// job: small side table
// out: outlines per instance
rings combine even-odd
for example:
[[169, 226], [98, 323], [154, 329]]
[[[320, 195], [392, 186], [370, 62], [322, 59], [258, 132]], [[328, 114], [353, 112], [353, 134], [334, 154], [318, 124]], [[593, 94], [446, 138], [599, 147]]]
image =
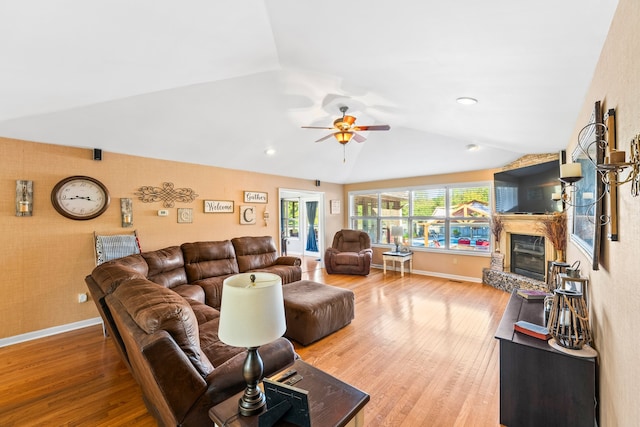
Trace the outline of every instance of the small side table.
[[[293, 365], [285, 370], [294, 368], [303, 378], [293, 386], [308, 391], [311, 425], [316, 426], [339, 427], [364, 427], [364, 406], [370, 401], [370, 395], [298, 359]], [[240, 393], [209, 409], [209, 417], [213, 422], [215, 426], [236, 427], [258, 427], [258, 415], [252, 416], [238, 416], [238, 400], [243, 392]], [[289, 423], [280, 422], [275, 426], [290, 425]], [[272, 376], [277, 378], [279, 374]]]
[[383, 274], [386, 274], [386, 261], [393, 261], [394, 268], [395, 270], [395, 262], [400, 260], [401, 270], [401, 276], [404, 277], [404, 266], [405, 262], [409, 261], [409, 272], [413, 271], [412, 270], [412, 258], [413, 252], [395, 252], [385, 252], [381, 255], [383, 255]]

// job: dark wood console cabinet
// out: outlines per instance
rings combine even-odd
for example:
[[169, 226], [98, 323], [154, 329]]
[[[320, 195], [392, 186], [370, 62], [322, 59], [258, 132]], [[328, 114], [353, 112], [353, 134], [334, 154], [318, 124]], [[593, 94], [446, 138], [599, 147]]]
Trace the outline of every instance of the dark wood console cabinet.
[[582, 358], [569, 355], [554, 349], [546, 342], [514, 331], [513, 324], [519, 320], [523, 320], [538, 324], [543, 324], [543, 302], [539, 300], [527, 300], [517, 295], [515, 290], [511, 296], [495, 336], [499, 340], [500, 354], [500, 423], [509, 427], [534, 426], [595, 426], [597, 419], [597, 411], [596, 358]]

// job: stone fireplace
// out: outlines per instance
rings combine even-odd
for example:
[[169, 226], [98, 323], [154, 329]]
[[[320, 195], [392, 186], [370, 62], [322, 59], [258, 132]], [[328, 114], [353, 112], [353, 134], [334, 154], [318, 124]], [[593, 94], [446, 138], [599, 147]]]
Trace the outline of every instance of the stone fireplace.
[[[500, 215], [504, 226], [500, 242], [500, 251], [505, 257], [504, 271], [524, 275], [544, 282], [546, 277], [549, 263], [557, 257], [553, 246], [539, 229], [538, 221], [543, 215]], [[515, 260], [512, 249], [515, 250], [516, 258]]]

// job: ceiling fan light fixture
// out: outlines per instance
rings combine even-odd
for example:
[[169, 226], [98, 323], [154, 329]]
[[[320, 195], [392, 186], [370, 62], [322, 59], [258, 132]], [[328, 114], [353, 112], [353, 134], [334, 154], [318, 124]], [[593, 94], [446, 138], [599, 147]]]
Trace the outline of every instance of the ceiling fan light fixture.
[[264, 151], [265, 155], [270, 156], [271, 156], [275, 155], [276, 151], [276, 150], [272, 148], [269, 148]]
[[335, 135], [334, 136], [340, 144], [346, 144], [350, 141], [353, 136], [354, 132], [337, 132], [333, 134]]
[[473, 105], [479, 102], [478, 101], [478, 100], [474, 98], [470, 97], [460, 97], [456, 99], [456, 102], [463, 105]]

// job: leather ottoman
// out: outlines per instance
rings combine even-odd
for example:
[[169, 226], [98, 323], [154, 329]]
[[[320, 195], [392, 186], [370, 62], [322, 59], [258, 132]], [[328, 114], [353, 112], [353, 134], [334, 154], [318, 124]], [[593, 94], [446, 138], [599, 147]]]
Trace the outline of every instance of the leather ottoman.
[[355, 300], [354, 293], [349, 290], [307, 280], [302, 280], [283, 285], [283, 291], [286, 321], [287, 327], [285, 336], [305, 346], [310, 344], [336, 331], [349, 324], [354, 317], [354, 304]]

